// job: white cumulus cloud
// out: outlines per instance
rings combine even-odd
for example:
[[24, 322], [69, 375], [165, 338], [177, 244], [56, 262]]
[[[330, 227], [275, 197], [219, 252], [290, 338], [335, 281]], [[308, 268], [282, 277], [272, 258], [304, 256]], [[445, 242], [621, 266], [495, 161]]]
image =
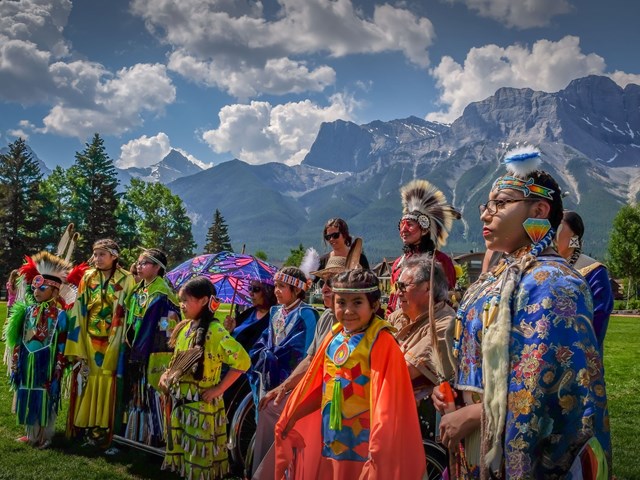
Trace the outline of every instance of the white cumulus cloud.
[[123, 169], [133, 167], [138, 167], [142, 168], [150, 166], [157, 163], [167, 155], [171, 151], [170, 139], [164, 132], [160, 132], [156, 135], [151, 137], [144, 135], [136, 139], [133, 139], [121, 146], [120, 158], [116, 162], [116, 166]]
[[623, 88], [630, 84], [635, 84], [640, 85], [640, 74], [634, 74], [628, 73], [621, 71], [615, 71], [608, 76]]
[[429, 65], [428, 49], [436, 35], [429, 19], [417, 16], [408, 10], [386, 4], [374, 6], [373, 15], [368, 18], [348, 0], [278, 0], [279, 11], [277, 15], [266, 17], [260, 2], [192, 0], [133, 0], [131, 8], [133, 13], [143, 18], [149, 30], [174, 48], [168, 65], [171, 69], [194, 81], [219, 88], [238, 98], [246, 98], [264, 93], [273, 94], [296, 93], [307, 91], [321, 91], [335, 82], [335, 72], [330, 66], [301, 61], [300, 56], [311, 55], [321, 63], [323, 56], [340, 57], [352, 54], [367, 54], [392, 51], [400, 52], [411, 62], [420, 67]]
[[170, 138], [165, 132], [160, 132], [154, 136], [149, 136], [145, 135], [129, 141], [121, 146], [120, 158], [116, 162], [116, 167], [124, 169], [132, 167], [144, 168], [156, 164], [166, 157], [172, 149], [178, 151], [193, 163], [204, 169], [210, 168], [213, 164], [203, 162], [183, 149], [171, 146]]
[[450, 3], [460, 2], [465, 4], [468, 8], [478, 13], [480, 16], [493, 19], [503, 23], [507, 26], [523, 29], [537, 27], [542, 27], [549, 24], [552, 18], [558, 15], [569, 13], [572, 9], [571, 4], [566, 0], [449, 0]]
[[[452, 58], [446, 55], [430, 72], [435, 79], [440, 92], [439, 102], [445, 110], [428, 114], [427, 119], [434, 121], [451, 122], [458, 117], [469, 103], [482, 100], [492, 95], [501, 87], [528, 88], [541, 91], [554, 92], [564, 88], [571, 80], [592, 74], [606, 75], [606, 63], [602, 57], [594, 53], [582, 53], [580, 46], [580, 38], [573, 36], [566, 36], [556, 42], [542, 39], [536, 42], [530, 48], [525, 45], [513, 45], [503, 48], [496, 45], [488, 45], [470, 49], [462, 66]], [[618, 72], [608, 75], [621, 85], [638, 80], [640, 76]]]
[[[142, 113], [161, 114], [164, 107], [175, 100], [176, 90], [167, 74], [165, 65], [156, 64], [137, 64], [131, 67], [121, 69], [113, 76], [99, 68], [95, 64], [86, 62], [74, 62], [73, 66], [77, 67], [77, 71], [72, 73], [72, 78], [85, 85], [79, 90], [78, 95], [92, 93], [82, 103], [79, 98], [77, 103], [63, 100], [53, 107], [50, 112], [43, 120], [46, 132], [81, 138], [85, 138], [95, 132], [111, 134], [121, 134], [143, 123]], [[52, 68], [60, 67], [56, 64]]]
[[143, 123], [145, 114], [155, 115], [162, 114], [166, 105], [175, 101], [175, 89], [167, 73], [166, 66], [157, 64], [137, 64], [113, 73], [99, 63], [72, 59], [71, 46], [63, 36], [72, 5], [69, 0], [21, 0], [17, 1], [0, 1], [0, 96], [0, 100], [19, 103], [23, 105], [42, 104], [51, 108], [43, 120], [44, 127], [37, 129], [41, 132], [77, 137], [83, 139], [97, 131], [103, 134], [119, 134]]
[[330, 104], [324, 108], [308, 100], [277, 105], [272, 105], [268, 102], [253, 101], [248, 104], [237, 104], [224, 106], [218, 114], [220, 122], [219, 128], [203, 132], [203, 139], [217, 153], [231, 152], [235, 157], [252, 164], [261, 164], [271, 162], [282, 162], [290, 165], [299, 164], [304, 158], [316, 137], [320, 124], [338, 119], [350, 120], [357, 104], [354, 99], [342, 94], [336, 94], [330, 97]]

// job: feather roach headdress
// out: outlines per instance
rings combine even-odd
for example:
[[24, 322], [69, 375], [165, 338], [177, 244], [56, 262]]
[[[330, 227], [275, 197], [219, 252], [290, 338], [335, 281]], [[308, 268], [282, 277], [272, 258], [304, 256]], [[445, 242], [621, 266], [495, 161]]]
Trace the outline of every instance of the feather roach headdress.
[[431, 238], [437, 248], [444, 246], [454, 219], [460, 219], [460, 213], [448, 203], [443, 193], [428, 181], [416, 179], [403, 186], [400, 191], [403, 208], [403, 220], [412, 220], [418, 222], [423, 230], [429, 230]]
[[512, 150], [507, 153], [503, 162], [507, 169], [507, 174], [497, 179], [494, 183], [492, 190], [513, 189], [522, 191], [525, 197], [533, 195], [552, 200], [554, 191], [550, 188], [535, 184], [533, 178], [529, 178], [532, 172], [540, 169], [541, 161], [540, 151], [534, 147], [521, 147]]
[[41, 251], [32, 257], [25, 256], [25, 264], [18, 270], [24, 280], [23, 285], [32, 285], [38, 287], [42, 285], [49, 285], [59, 289], [59, 294], [67, 305], [74, 303], [77, 293], [77, 286], [84, 273], [89, 266], [85, 263], [72, 268], [71, 263], [64, 259], [45, 251]]

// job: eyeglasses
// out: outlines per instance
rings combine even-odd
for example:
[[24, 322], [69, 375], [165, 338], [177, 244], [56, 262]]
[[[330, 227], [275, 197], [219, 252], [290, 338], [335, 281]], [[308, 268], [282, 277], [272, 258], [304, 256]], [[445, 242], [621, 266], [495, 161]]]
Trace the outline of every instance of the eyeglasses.
[[258, 293], [262, 291], [262, 287], [257, 285], [253, 285], [249, 287], [249, 292], [254, 293]]
[[415, 285], [423, 282], [411, 282], [395, 281], [395, 286], [398, 291], [402, 293], [405, 293], [409, 285]]
[[505, 205], [509, 203], [513, 203], [525, 201], [534, 202], [540, 201], [541, 200], [530, 198], [520, 198], [516, 199], [496, 199], [490, 200], [484, 204], [479, 205], [478, 208], [481, 216], [485, 211], [490, 215], [495, 215], [499, 210], [503, 209]]
[[339, 232], [335, 232], [333, 233], [324, 235], [324, 239], [327, 241], [329, 241], [332, 239], [337, 240], [341, 235], [341, 233]]
[[325, 279], [319, 279], [317, 283], [317, 284], [320, 289], [323, 289], [325, 285], [329, 287], [327, 288], [331, 288], [330, 278], [325, 280]]
[[150, 261], [138, 261], [137, 264], [138, 267], [142, 267], [149, 264], [150, 264], [154, 263]]

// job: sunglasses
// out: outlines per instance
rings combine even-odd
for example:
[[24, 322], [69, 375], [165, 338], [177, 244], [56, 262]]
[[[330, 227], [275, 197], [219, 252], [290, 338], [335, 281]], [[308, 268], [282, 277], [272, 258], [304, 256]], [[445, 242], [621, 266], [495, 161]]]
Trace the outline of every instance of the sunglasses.
[[38, 290], [42, 292], [46, 291], [46, 290], [51, 287], [48, 285], [41, 285], [36, 287], [35, 285], [32, 285], [33, 290]]
[[395, 284], [396, 289], [400, 292], [405, 293], [409, 285], [414, 285], [420, 282], [410, 282], [396, 281]]
[[324, 280], [326, 279], [319, 279], [317, 283], [317, 285], [321, 290], [326, 284], [330, 289], [331, 287], [330, 279]]
[[258, 293], [262, 291], [262, 287], [261, 286], [253, 285], [249, 287], [249, 291], [252, 293]]
[[324, 239], [327, 241], [329, 241], [332, 239], [337, 240], [341, 235], [341, 233], [339, 232], [335, 232], [333, 233], [324, 235]]

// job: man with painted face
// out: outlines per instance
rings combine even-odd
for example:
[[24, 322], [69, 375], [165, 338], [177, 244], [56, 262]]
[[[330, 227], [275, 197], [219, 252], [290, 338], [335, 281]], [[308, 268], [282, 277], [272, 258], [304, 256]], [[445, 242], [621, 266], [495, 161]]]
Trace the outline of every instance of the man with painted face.
[[386, 313], [387, 317], [399, 307], [398, 296], [395, 286], [406, 260], [414, 255], [427, 253], [433, 255], [446, 275], [449, 289], [454, 289], [456, 281], [456, 275], [452, 260], [444, 253], [439, 250], [445, 244], [454, 219], [460, 219], [460, 213], [448, 204], [443, 193], [430, 183], [424, 180], [416, 179], [403, 186], [400, 191], [403, 208], [403, 215], [398, 225], [400, 237], [403, 243], [404, 254], [395, 261], [392, 267], [391, 278], [392, 291], [389, 300]]

